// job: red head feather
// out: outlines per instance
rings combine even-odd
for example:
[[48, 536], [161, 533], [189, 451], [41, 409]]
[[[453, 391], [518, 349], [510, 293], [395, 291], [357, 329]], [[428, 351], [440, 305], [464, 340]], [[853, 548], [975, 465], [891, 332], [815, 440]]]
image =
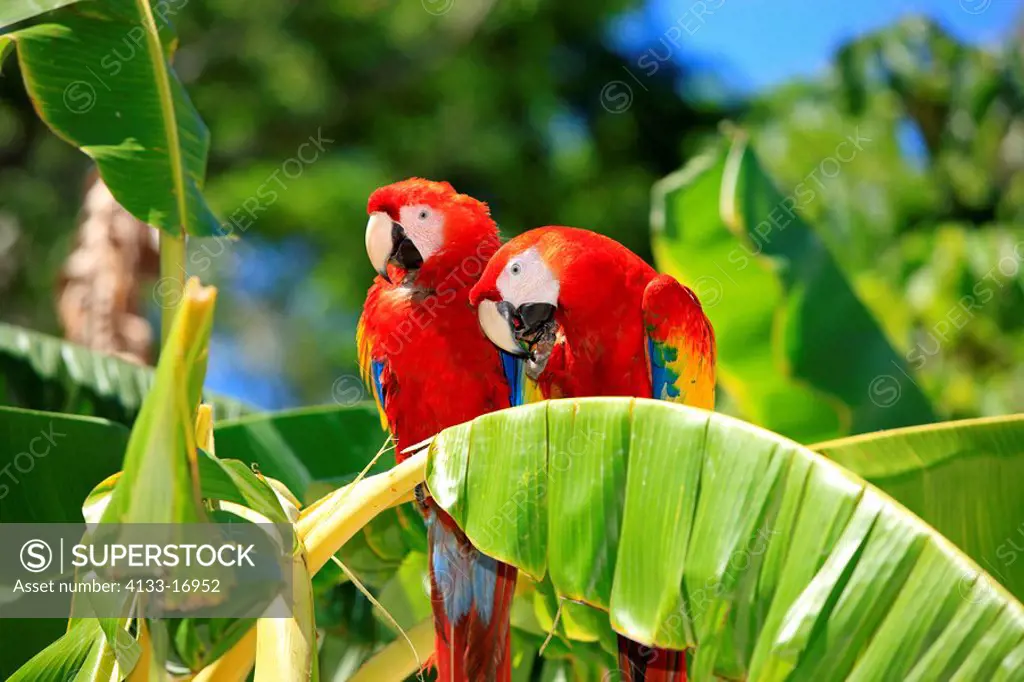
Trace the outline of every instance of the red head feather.
[[[436, 238], [440, 245], [438, 250], [425, 259], [414, 281], [420, 287], [437, 290], [443, 283], [458, 288], [471, 282], [481, 271], [484, 265], [500, 244], [497, 227], [490, 215], [487, 204], [468, 195], [458, 193], [449, 182], [439, 182], [418, 178], [410, 178], [378, 189], [371, 194], [367, 208], [368, 214], [382, 212], [398, 223], [402, 207], [428, 205], [443, 216], [443, 223]], [[404, 273], [399, 270], [399, 281]]]
[[623, 283], [640, 286], [640, 290], [656, 273], [647, 263], [613, 239], [588, 230], [561, 226], [548, 226], [531, 230], [507, 242], [494, 254], [470, 295], [470, 303], [477, 306], [483, 299], [498, 300], [497, 280], [511, 260], [532, 248], [536, 249], [547, 266], [560, 283], [559, 308], [581, 310], [600, 309], [602, 300], [599, 292], [621, 290]]

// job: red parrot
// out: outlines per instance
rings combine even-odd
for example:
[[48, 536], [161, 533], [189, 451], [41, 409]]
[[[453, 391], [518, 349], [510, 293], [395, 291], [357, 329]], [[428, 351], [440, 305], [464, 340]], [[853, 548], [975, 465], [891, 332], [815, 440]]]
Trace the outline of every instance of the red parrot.
[[[502, 355], [481, 332], [475, 311], [469, 306], [469, 291], [500, 243], [497, 229], [486, 204], [456, 191], [449, 183], [413, 178], [377, 189], [369, 198], [365, 242], [370, 261], [379, 274], [368, 291], [357, 334], [361, 369], [378, 405], [384, 427], [389, 428], [397, 442], [397, 461], [404, 459], [402, 451], [451, 426], [510, 405], [509, 389], [504, 373]], [[439, 682], [508, 681], [511, 675], [509, 616], [517, 569], [479, 553], [445, 512], [417, 489], [418, 505], [428, 527], [428, 559], [435, 630], [435, 657]]]
[[[534, 384], [526, 397], [521, 386], [512, 402], [564, 397], [623, 396], [664, 399], [713, 410], [715, 378], [715, 341], [712, 327], [694, 293], [668, 275], [661, 275], [634, 253], [610, 238], [585, 230], [566, 227], [543, 227], [524, 233], [498, 249], [470, 294], [485, 333], [500, 348], [522, 359], [524, 373]], [[681, 681], [686, 680], [686, 652], [645, 647], [620, 635], [619, 664], [624, 680]]]

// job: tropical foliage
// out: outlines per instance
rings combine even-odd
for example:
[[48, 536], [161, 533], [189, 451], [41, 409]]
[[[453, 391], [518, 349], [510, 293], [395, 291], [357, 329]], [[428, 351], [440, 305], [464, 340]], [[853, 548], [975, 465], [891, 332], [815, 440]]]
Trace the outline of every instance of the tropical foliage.
[[[850, 42], [817, 77], [748, 98], [727, 95], [726, 68], [677, 49], [650, 74], [636, 63], [653, 49], [666, 56], [656, 37], [628, 53], [603, 38], [624, 12], [639, 9], [640, 0], [590, 1], [584, 11], [555, 3], [428, 3], [451, 11], [432, 16], [418, 3], [389, 3], [385, 11], [370, 11], [364, 3], [281, 3], [276, 0], [170, 2], [165, 15], [181, 38], [174, 70], [211, 132], [205, 197], [240, 242], [193, 240], [188, 271], [223, 289], [213, 347], [232, 372], [245, 378], [246, 399], [257, 404], [291, 406], [330, 402], [338, 377], [355, 377], [355, 320], [372, 272], [363, 258], [360, 230], [366, 197], [376, 186], [413, 174], [445, 179], [490, 203], [506, 237], [540, 224], [582, 225], [607, 233], [649, 259], [650, 186], [702, 151], [726, 118], [746, 129], [761, 164], [812, 227], [942, 419], [1004, 414], [1023, 410], [1024, 294], [1011, 266], [1022, 204], [1021, 115], [1024, 81], [1019, 32], [988, 51], [959, 42], [943, 27], [915, 18]], [[90, 161], [52, 134], [36, 113], [12, 51], [0, 77], [0, 225], [12, 241], [0, 254], [3, 321], [59, 335], [52, 307], [53, 284], [71, 248], [77, 196]], [[113, 88], [113, 62], [144, 53], [129, 39], [90, 58], [91, 67]], [[631, 105], [613, 113], [602, 106], [601, 89], [620, 79], [632, 83]], [[969, 294], [977, 307], [964, 312], [958, 303]], [[516, 77], [494, 78], [515, 63]], [[719, 306], [744, 306], [730, 295]], [[730, 21], [730, 4], [714, 20]], [[107, 89], [89, 78], [101, 98]]]
[[[522, 569], [513, 612], [515, 679], [603, 679], [614, 669], [615, 633], [689, 651], [693, 679], [1024, 679], [1024, 561], [1018, 561], [1024, 500], [1013, 487], [1024, 472], [1024, 415], [932, 423], [942, 417], [1021, 411], [1022, 244], [1009, 227], [1023, 216], [1020, 50], [993, 55], [960, 45], [935, 26], [914, 20], [851, 43], [837, 56], [834, 76], [729, 107], [700, 106], [673, 94], [674, 65], [666, 64], [637, 104], [622, 111], [598, 96], [625, 60], [594, 37], [606, 14], [626, 3], [602, 2], [583, 15], [555, 4], [472, 11], [460, 2], [443, 17], [403, 5], [387, 24], [358, 7], [305, 3], [286, 18], [290, 28], [321, 38], [317, 53], [278, 30], [280, 3], [175, 5], [137, 0], [11, 2], [0, 12], [0, 55], [15, 52], [1, 84], [0, 133], [0, 198], [43, 243], [72, 222], [40, 177], [76, 173], [43, 126], [91, 157], [114, 197], [134, 216], [160, 229], [161, 354], [154, 369], [17, 326], [0, 325], [0, 518], [4, 522], [136, 522], [275, 521], [290, 527], [293, 618], [0, 620], [0, 673], [18, 680], [165, 679], [170, 668], [202, 680], [403, 679], [426, 660], [431, 647], [424, 528], [407, 502], [422, 481], [480, 548]], [[263, 238], [302, 235], [324, 253], [299, 296], [350, 310], [369, 274], [346, 259], [359, 252], [355, 230], [338, 229], [337, 216], [358, 215], [369, 188], [413, 166], [490, 199], [496, 215], [518, 227], [550, 221], [601, 226], [697, 289], [719, 333], [722, 403], [736, 417], [627, 398], [550, 402], [488, 415], [445, 431], [397, 467], [373, 406], [345, 389], [342, 404], [269, 413], [206, 391], [215, 317], [250, 332], [254, 299], [221, 295], [183, 273], [206, 275], [225, 241], [184, 241], [223, 230], [208, 205], [224, 208], [229, 231], [245, 232], [260, 207]], [[350, 324], [326, 320], [307, 337], [286, 330], [290, 378], [307, 396], [347, 358]], [[52, 327], [35, 309], [54, 272], [45, 267], [0, 283], [16, 295], [8, 319]], [[262, 26], [261, 49], [241, 52], [227, 40], [180, 49], [173, 23], [193, 35], [222, 36], [228, 21]], [[445, 101], [451, 125], [427, 127], [408, 112], [433, 111], [436, 98]], [[556, 29], [521, 42], [518, 27], [526, 17]], [[273, 320], [316, 317], [276, 301]], [[907, 128], [924, 142], [918, 157], [900, 145]], [[25, 460], [25, 444], [41, 434], [51, 447]], [[343, 94], [314, 86], [330, 76], [353, 88]], [[197, 112], [222, 108], [211, 134]], [[204, 194], [208, 153], [220, 175]], [[550, 68], [557, 35], [567, 70]], [[293, 184], [265, 194], [278, 170]], [[507, 63], [517, 63], [517, 79], [493, 78]], [[338, 356], [319, 352], [327, 327]], [[924, 344], [942, 331], [942, 354]], [[714, 132], [726, 113], [741, 123]], [[375, 46], [397, 44], [400, 60]], [[309, 124], [299, 139], [279, 134]], [[286, 278], [266, 286], [270, 300]], [[337, 143], [353, 154], [326, 154]]]
[[[945, 539], [894, 501], [843, 468], [790, 441], [730, 418], [662, 402], [615, 397], [558, 401], [486, 415], [441, 433], [431, 444], [427, 481], [436, 498], [479, 548], [539, 579], [549, 574], [558, 598], [606, 610], [612, 628], [630, 638], [663, 647], [693, 649], [689, 675], [694, 679], [951, 679], [1008, 679], [1017, 674], [1024, 641], [1024, 607]], [[1003, 502], [1013, 498], [1011, 485], [993, 493]], [[1018, 441], [1016, 456], [1007, 457], [1012, 466], [1022, 465]]]

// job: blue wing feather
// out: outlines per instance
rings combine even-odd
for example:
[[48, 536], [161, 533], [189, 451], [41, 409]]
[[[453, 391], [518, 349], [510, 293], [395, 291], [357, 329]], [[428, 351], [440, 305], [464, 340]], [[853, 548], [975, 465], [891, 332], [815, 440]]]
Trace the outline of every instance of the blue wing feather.
[[385, 403], [385, 393], [382, 381], [382, 375], [384, 367], [384, 361], [380, 360], [373, 360], [371, 363], [371, 374], [374, 386], [381, 408], [382, 410]]
[[650, 359], [650, 366], [652, 385], [652, 397], [656, 399], [671, 400], [679, 396], [679, 389], [676, 383], [677, 376], [668, 366], [668, 362], [674, 359], [666, 354], [674, 355], [675, 351], [655, 341], [648, 335], [647, 340], [648, 355]]

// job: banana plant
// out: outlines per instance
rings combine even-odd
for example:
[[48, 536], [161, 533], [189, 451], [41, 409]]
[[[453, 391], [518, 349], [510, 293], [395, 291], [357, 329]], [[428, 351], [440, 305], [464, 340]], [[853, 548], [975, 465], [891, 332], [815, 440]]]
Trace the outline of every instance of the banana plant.
[[456, 520], [476, 546], [537, 579], [549, 575], [559, 599], [604, 611], [612, 629], [644, 644], [690, 650], [692, 679], [807, 680], [836, 679], [1020, 679], [1024, 668], [1024, 608], [1017, 599], [949, 541], [885, 493], [817, 453], [770, 432], [726, 416], [656, 401], [605, 398], [555, 401], [494, 413], [440, 433], [425, 451], [427, 484], [435, 500]]
[[[811, 449], [736, 419], [660, 402], [616, 398], [551, 402], [494, 413], [440, 433], [427, 448], [391, 471], [367, 478], [316, 503], [299, 523], [301, 535], [322, 547], [310, 561], [313, 569], [423, 479], [433, 495], [485, 551], [516, 565], [540, 587], [549, 583], [555, 605], [542, 627], [557, 630], [551, 614], [574, 622], [560, 631], [571, 648], [552, 651], [577, 679], [600, 678], [614, 664], [606, 646], [586, 648], [613, 630], [647, 643], [690, 649], [693, 679], [1019, 679], [1024, 656], [1024, 610], [1018, 600], [971, 559], [984, 544], [966, 523], [961, 538], [973, 552], [966, 554], [884, 492]], [[912, 504], [946, 489], [952, 477], [979, 458], [999, 464], [980, 467], [974, 489], [992, 485], [987, 520], [1004, 529], [1017, 517], [1002, 481], [1024, 464], [1024, 415], [886, 432], [816, 446], [875, 478]], [[358, 679], [383, 671], [399, 680], [415, 668], [400, 641], [374, 656]], [[928, 504], [917, 507], [934, 519], [953, 525], [953, 517]], [[540, 622], [540, 611], [517, 595], [515, 614], [530, 609]], [[521, 653], [524, 620], [513, 616]], [[594, 668], [581, 666], [587, 655], [596, 656]], [[884, 482], [886, 470], [903, 486]], [[928, 476], [945, 465], [949, 475]]]
[[94, 159], [101, 176], [119, 203], [140, 220], [172, 234], [216, 235], [222, 228], [202, 197], [210, 135], [169, 63], [178, 44], [172, 21], [183, 5], [145, 0], [107, 0], [76, 2], [69, 0], [15, 0], [0, 10], [0, 58], [13, 46], [27, 90], [42, 120], [56, 133]]
[[[1010, 548], [1023, 512], [1013, 486], [1024, 463], [1024, 415], [954, 422], [868, 434], [803, 448], [752, 426], [723, 417], [731, 439], [763, 437], [759, 447], [778, 448], [781, 442], [793, 450], [788, 468], [815, 463], [813, 481], [824, 475], [862, 489], [869, 499], [882, 499], [884, 517], [903, 521], [920, 533], [920, 522], [898, 504], [904, 504], [955, 539], [956, 550], [929, 528], [925, 536], [963, 572], [955, 590], [969, 595], [980, 565], [997, 575], [1006, 586], [1015, 587], [1022, 574], [999, 555]], [[453, 507], [465, 506], [473, 512], [461, 517], [484, 543], [505, 523], [518, 523], [514, 538], [543, 536], [544, 528], [529, 521], [545, 505], [531, 502], [538, 490], [546, 499], [549, 534], [556, 517], [550, 510], [558, 474], [571, 471], [571, 488], [585, 488], [578, 481], [596, 481], [601, 491], [582, 517], [594, 528], [615, 528], [622, 520], [606, 510], [622, 510], [622, 477], [629, 472], [630, 437], [622, 422], [593, 418], [591, 407], [565, 418], [575, 425], [567, 453], [551, 450], [557, 429], [525, 432], [515, 411], [496, 414], [442, 434], [437, 441], [458, 443], [479, 454], [481, 450], [464, 438], [467, 429], [492, 448], [472, 462], [487, 471], [472, 468], [453, 485], [436, 472], [426, 479], [437, 499], [446, 499], [445, 491], [454, 485]], [[304, 522], [318, 533], [327, 549], [340, 549], [347, 562], [352, 543], [367, 549], [367, 572], [380, 576], [378, 598], [411, 633], [429, 613], [422, 587], [424, 559], [421, 546], [392, 544], [384, 539], [407, 525], [389, 506], [401, 491], [408, 492], [421, 477], [404, 467], [404, 486], [379, 485], [376, 479], [398, 475], [395, 471], [365, 480], [343, 494], [351, 496], [347, 511], [323, 512], [323, 500], [310, 506], [321, 509], [317, 523]], [[222, 425], [217, 431], [222, 455], [261, 463], [261, 471], [274, 474], [294, 456], [311, 462], [300, 467], [301, 479], [316, 479], [310, 472], [327, 470], [327, 462], [320, 460], [319, 443], [342, 424], [349, 430], [338, 456], [354, 464], [367, 461], [380, 434], [372, 413], [357, 405], [256, 415]], [[549, 633], [555, 634], [543, 656], [571, 664], [574, 675], [581, 676], [580, 661], [590, 656], [609, 666], [614, 659], [599, 657], [614, 650], [614, 636], [608, 615], [555, 592], [556, 570], [541, 571], [534, 565], [534, 579], [542, 572], [545, 578], [516, 596], [513, 619], [517, 640], [538, 648]], [[572, 562], [589, 561], [591, 556], [607, 556], [608, 548], [577, 535], [550, 537], [538, 551]], [[374, 658], [368, 670], [413, 670], [413, 657], [399, 638]], [[732, 560], [739, 565], [761, 555], [777, 530], [762, 524]], [[691, 614], [711, 607], [711, 596], [725, 589], [726, 580], [711, 580], [691, 593]], [[810, 451], [826, 454], [894, 497], [896, 502]], [[749, 462], [733, 463], [747, 477], [757, 478], [765, 473], [754, 451]], [[365, 514], [375, 509], [381, 513], [358, 530], [349, 523], [349, 513]], [[689, 451], [674, 445], [687, 439], [673, 432], [666, 451], [679, 458]], [[589, 452], [604, 440], [617, 444], [611, 457]], [[499, 466], [502, 452], [513, 453], [521, 466]], [[430, 466], [440, 472], [446, 465], [446, 455], [438, 451]], [[380, 550], [389, 546], [407, 558], [395, 569], [395, 555]], [[763, 485], [780, 486], [780, 474], [775, 470]], [[997, 590], [990, 578], [983, 578], [980, 591]], [[328, 527], [346, 525], [346, 533], [332, 537]], [[701, 454], [719, 470], [720, 457]], [[363, 458], [347, 448], [362, 442]], [[368, 487], [372, 484], [390, 499], [380, 499]], [[364, 443], [359, 424], [374, 435]], [[672, 495], [651, 493], [663, 505]], [[307, 494], [325, 483], [307, 483]], [[525, 458], [537, 464], [533, 469], [522, 463]], [[283, 460], [270, 454], [275, 451], [287, 454]], [[834, 524], [848, 523], [840, 513]], [[426, 466], [421, 458], [408, 465]], [[825, 504], [832, 492], [820, 495]], [[810, 507], [801, 513], [814, 517]]]
[[[153, 384], [154, 369], [115, 356], [95, 351], [58, 338], [12, 325], [0, 323], [0, 398], [4, 405], [42, 411], [94, 416], [131, 426]], [[213, 406], [218, 419], [228, 420], [255, 412], [254, 408], [241, 401], [204, 391], [203, 400]]]
[[1019, 560], [1024, 547], [1024, 496], [1020, 495], [1018, 483], [1024, 476], [1024, 414], [947, 422], [860, 435], [812, 445], [813, 449], [877, 486], [927, 522], [992, 575], [1019, 600], [1024, 599], [1024, 561]]
[[[34, 437], [34, 429], [47, 422], [54, 437], [89, 436], [92, 446], [99, 446], [106, 461], [124, 451], [123, 471], [103, 479], [85, 499], [81, 514], [90, 523], [200, 523], [225, 510], [239, 512], [244, 519], [286, 524], [292, 520], [283, 509], [281, 496], [263, 479], [238, 462], [221, 462], [213, 454], [211, 409], [198, 407], [206, 366], [215, 292], [192, 280], [187, 287], [164, 353], [130, 435], [125, 439], [125, 428], [112, 422], [35, 412], [7, 415], [10, 425]], [[92, 619], [71, 618], [66, 634], [23, 665], [12, 679], [65, 679], [66, 675], [84, 679], [123, 679], [131, 674], [142, 679], [165, 679], [165, 661], [170, 657], [198, 668], [228, 651], [252, 627], [252, 622], [222, 619], [147, 622], [137, 617]], [[297, 671], [315, 669], [311, 587], [301, 567], [305, 560], [298, 537], [292, 537], [297, 576], [294, 600], [296, 616], [271, 625], [288, 631], [266, 637], [264, 649], [273, 649], [272, 643], [283, 639], [294, 652], [301, 637], [309, 643], [299, 661], [294, 655], [283, 659]], [[14, 504], [21, 498], [29, 509], [40, 506], [31, 499], [28, 484], [15, 488]], [[35, 487], [47, 483], [51, 496], [63, 487], [37, 473]], [[50, 477], [62, 474], [54, 451], [54, 466], [39, 465]], [[281, 665], [282, 656], [266, 654], [273, 659], [265, 670]], [[4, 509], [13, 508], [17, 519], [21, 508], [4, 503]]]
[[[597, 680], [614, 665], [609, 638], [619, 631], [641, 641], [690, 649], [694, 679], [874, 679], [883, 671], [898, 671], [904, 680], [964, 675], [969, 679], [1015, 679], [1024, 646], [1024, 620], [1018, 600], [971, 561], [986, 547], [966, 523], [960, 541], [970, 557], [887, 495], [816, 452], [736, 419], [662, 403], [622, 398], [553, 402], [495, 413], [440, 433], [426, 450], [394, 468], [344, 486], [305, 506], [295, 521], [308, 572], [327, 567], [333, 555], [361, 534], [374, 549], [397, 520], [371, 531], [422, 480], [480, 547], [516, 565], [536, 582], [517, 596], [514, 620], [518, 659], [530, 668], [547, 632], [555, 635], [545, 650], [545, 669]], [[980, 468], [968, 490], [990, 489], [986, 519], [997, 528], [1007, 528], [1017, 512], [1003, 492], [1024, 457], [1022, 416], [888, 432], [814, 446], [874, 480], [934, 522], [955, 528], [955, 519], [927, 501], [979, 458], [992, 463]], [[311, 621], [283, 623], [286, 632], [242, 624], [221, 637], [207, 627], [200, 636], [182, 638], [207, 645], [191, 662], [201, 679], [245, 674], [260, 657], [263, 677], [310, 675], [310, 663], [287, 663], [275, 643], [311, 641]], [[347, 407], [254, 417], [221, 426], [217, 455], [245, 460], [272, 447], [295, 454], [316, 419], [328, 430], [341, 421], [359, 438]], [[278, 516], [279, 487], [241, 462], [199, 451], [197, 471], [203, 497]], [[359, 679], [379, 679], [377, 671], [400, 680], [430, 655], [422, 603], [404, 620], [417, 653], [398, 638], [368, 661]], [[82, 669], [91, 656], [107, 656], [105, 633], [76, 626], [22, 669], [27, 679], [46, 670]], [[382, 603], [395, 606], [395, 592], [409, 603], [422, 598], [422, 555], [409, 546], [409, 558], [379, 593]], [[85, 506], [111, 493], [117, 480], [98, 487]], [[124, 443], [124, 427], [110, 424], [113, 448]], [[140, 637], [141, 625], [128, 624], [121, 637]]]
[[[205, 376], [208, 343], [212, 324], [215, 291], [191, 281], [168, 341], [168, 352], [161, 357], [153, 387], [144, 400], [136, 424], [125, 445], [123, 470], [117, 485], [106, 479], [86, 500], [84, 517], [89, 521], [103, 523], [193, 523], [206, 520], [198, 495], [198, 466], [194, 421]], [[73, 651], [87, 651], [87, 656], [78, 662], [93, 678], [116, 676], [121, 679], [138, 667], [141, 659], [153, 672], [162, 668], [169, 644], [163, 625], [154, 630], [156, 655], [142, 647], [150, 645], [142, 619], [132, 617], [88, 619], [72, 616], [66, 634], [20, 669], [14, 679], [33, 679], [48, 672], [48, 660], [55, 648], [69, 647]]]
[[745, 131], [734, 131], [728, 139], [718, 140], [681, 170], [656, 183], [652, 193], [652, 245], [657, 267], [693, 287], [717, 331], [719, 384], [739, 415], [774, 431], [805, 442], [936, 421], [928, 400], [918, 387], [906, 360], [893, 348], [876, 319], [859, 298], [819, 235], [799, 213], [816, 195], [801, 185], [786, 196], [762, 167]]
[[[672, 405], [625, 398], [557, 401], [496, 413], [443, 431], [421, 452], [396, 467], [388, 456], [371, 465], [383, 436], [372, 407], [314, 408], [271, 415], [248, 415], [234, 403], [219, 404], [217, 425], [200, 403], [214, 292], [193, 285], [186, 289], [173, 331], [178, 291], [165, 291], [165, 350], [156, 373], [17, 328], [0, 326], [0, 389], [10, 407], [0, 408], [7, 443], [22, 443], [46, 428], [72, 437], [32, 464], [27, 484], [0, 489], [2, 520], [203, 521], [229, 514], [240, 520], [292, 523], [293, 619], [71, 620], [63, 632], [0, 621], [4, 642], [0, 666], [22, 665], [12, 679], [165, 679], [169, 658], [202, 679], [309, 680], [362, 666], [355, 679], [403, 679], [430, 656], [423, 527], [405, 503], [423, 481], [479, 548], [520, 568], [523, 577], [513, 610], [515, 679], [601, 679], [612, 675], [616, 632], [644, 643], [689, 650], [692, 679], [805, 680], [832, 679], [1021, 679], [1024, 668], [1024, 576], [1012, 542], [1024, 509], [1011, 484], [1024, 472], [1024, 421], [1019, 417], [891, 431], [805, 446], [736, 419]], [[742, 414], [785, 435], [810, 440], [933, 420], [931, 406], [911, 382], [893, 404], [861, 380], [906, 368], [814, 234], [764, 173], [741, 135], [656, 187], [654, 248], [660, 266], [694, 284], [720, 328], [723, 386]], [[220, 228], [202, 196], [209, 134], [172, 69], [174, 6], [145, 0], [13, 0], [0, 9], [0, 61], [14, 49], [30, 98], [49, 127], [92, 157], [115, 197], [135, 216], [162, 229], [161, 276], [184, 281], [184, 235], [216, 235]], [[356, 644], [344, 638], [359, 606], [371, 611], [370, 635]], [[866, 341], [846, 354], [844, 367], [828, 360], [851, 331]], [[369, 595], [337, 615], [339, 588], [355, 595], [356, 584]], [[680, 257], [697, 248], [703, 259]]]
[[161, 282], [156, 291], [162, 306], [161, 341], [166, 342], [186, 277], [186, 235], [217, 236], [226, 233], [203, 197], [209, 142], [208, 130], [171, 65], [178, 42], [173, 20], [185, 5], [147, 0], [13, 0], [0, 7], [0, 65], [13, 50], [28, 93], [39, 116], [56, 135], [76, 146], [96, 163], [99, 174], [117, 201], [136, 218], [161, 230], [160, 257]]

